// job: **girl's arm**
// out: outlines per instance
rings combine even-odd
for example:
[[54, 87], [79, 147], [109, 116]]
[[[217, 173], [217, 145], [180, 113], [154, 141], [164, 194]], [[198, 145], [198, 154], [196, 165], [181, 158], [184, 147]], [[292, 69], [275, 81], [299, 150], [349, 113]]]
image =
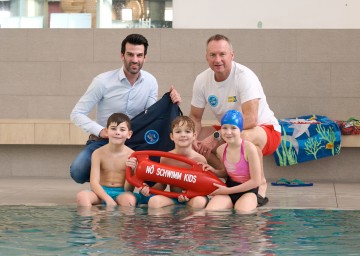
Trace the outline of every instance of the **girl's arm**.
[[212, 165], [207, 164], [203, 164], [203, 170], [210, 171], [217, 175], [217, 176], [221, 178], [225, 178], [227, 177], [227, 173], [225, 167], [223, 163], [223, 155], [225, 148], [226, 144], [223, 144], [217, 148], [216, 153], [217, 156], [220, 160], [222, 164], [220, 169], [216, 169], [211, 166]]

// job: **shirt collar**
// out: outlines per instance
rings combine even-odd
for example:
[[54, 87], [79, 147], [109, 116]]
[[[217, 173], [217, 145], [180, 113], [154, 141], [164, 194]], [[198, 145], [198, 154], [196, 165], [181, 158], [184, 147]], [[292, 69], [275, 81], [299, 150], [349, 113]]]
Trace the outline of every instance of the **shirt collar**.
[[[119, 80], [122, 81], [124, 79], [128, 80], [127, 79], [126, 75], [125, 77], [124, 67], [123, 65], [119, 71]], [[137, 82], [142, 82], [143, 80], [142, 70], [140, 70], [138, 80], [137, 78]]]

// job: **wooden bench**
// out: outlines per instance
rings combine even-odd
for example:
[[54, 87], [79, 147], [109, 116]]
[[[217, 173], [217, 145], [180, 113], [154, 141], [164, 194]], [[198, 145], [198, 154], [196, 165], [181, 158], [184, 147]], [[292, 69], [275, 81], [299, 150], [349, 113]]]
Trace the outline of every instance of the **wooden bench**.
[[36, 145], [84, 145], [89, 135], [85, 133], [82, 129], [72, 124], [70, 120], [52, 119], [0, 119], [0, 144]]
[[[70, 120], [54, 119], [0, 119], [0, 144], [17, 145], [84, 145], [88, 138], [89, 134], [85, 133], [82, 129], [72, 124]], [[360, 135], [348, 135], [346, 136], [342, 136], [342, 147], [360, 147]], [[219, 123], [215, 120], [205, 120], [201, 123], [204, 125], [212, 125]]]
[[360, 147], [360, 135], [342, 135], [341, 140], [341, 146], [344, 147]]

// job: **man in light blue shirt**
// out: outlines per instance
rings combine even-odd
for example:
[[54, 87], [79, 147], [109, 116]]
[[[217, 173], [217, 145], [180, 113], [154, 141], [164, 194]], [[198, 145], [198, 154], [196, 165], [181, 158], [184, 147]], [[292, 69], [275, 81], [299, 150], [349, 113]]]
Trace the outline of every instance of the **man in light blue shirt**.
[[[132, 118], [156, 102], [158, 95], [158, 86], [156, 78], [149, 73], [141, 69], [145, 61], [148, 47], [148, 42], [146, 38], [139, 34], [130, 34], [123, 40], [121, 48], [121, 59], [124, 65], [119, 69], [103, 73], [95, 77], [86, 92], [80, 99], [73, 109], [70, 116], [72, 122], [87, 132], [91, 134], [84, 149], [76, 158], [70, 167], [70, 175], [76, 182], [81, 183], [88, 182], [90, 178], [91, 160], [91, 156], [94, 150], [108, 143], [107, 136], [105, 132], [106, 123], [109, 116], [114, 113], [123, 113]], [[171, 86], [170, 91], [170, 96], [173, 102], [180, 104], [181, 98], [177, 91]], [[96, 107], [96, 120], [93, 120], [87, 116]]]

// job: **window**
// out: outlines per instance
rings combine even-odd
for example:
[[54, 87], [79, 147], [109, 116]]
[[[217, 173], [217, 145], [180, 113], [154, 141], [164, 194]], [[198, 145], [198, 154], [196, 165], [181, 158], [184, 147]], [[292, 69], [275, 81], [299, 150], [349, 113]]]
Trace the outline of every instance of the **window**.
[[158, 0], [113, 0], [112, 16], [112, 20], [113, 27], [132, 28], [153, 28], [172, 27], [172, 1]]
[[5, 28], [107, 28], [172, 28], [172, 0], [10, 0], [0, 0], [0, 27]]

